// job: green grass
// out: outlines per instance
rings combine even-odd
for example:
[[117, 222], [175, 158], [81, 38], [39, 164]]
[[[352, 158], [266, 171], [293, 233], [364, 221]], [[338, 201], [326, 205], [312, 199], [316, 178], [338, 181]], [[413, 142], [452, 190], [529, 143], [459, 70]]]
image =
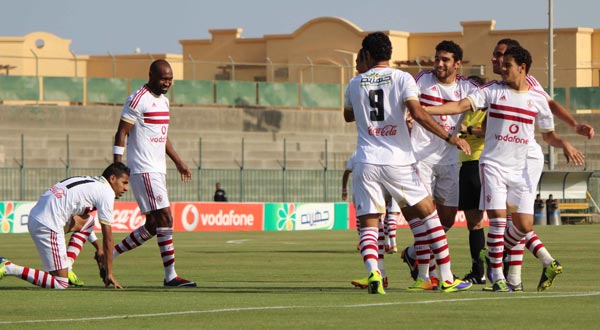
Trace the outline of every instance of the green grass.
[[[555, 258], [560, 260], [565, 270], [550, 290], [541, 293], [535, 292], [541, 271], [540, 263], [526, 252], [523, 274], [525, 293], [490, 293], [481, 291], [482, 286], [475, 286], [467, 292], [445, 294], [434, 292], [409, 292], [404, 289], [412, 283], [407, 269], [398, 255], [386, 256], [386, 267], [390, 281], [387, 296], [368, 295], [366, 291], [351, 287], [350, 281], [367, 275], [356, 247], [356, 231], [199, 233], [175, 233], [177, 269], [180, 276], [197, 281], [199, 288], [167, 289], [162, 288], [163, 272], [155, 239], [115, 260], [115, 275], [125, 290], [103, 289], [92, 254], [94, 249], [88, 243], [74, 268], [87, 285], [83, 288], [70, 288], [65, 291], [41, 289], [14, 277], [6, 277], [0, 281], [0, 328], [21, 329], [50, 329], [83, 327], [87, 329], [159, 328], [166, 329], [361, 329], [369, 328], [388, 329], [501, 329], [524, 328], [587, 329], [596, 328], [600, 317], [600, 261], [598, 257], [600, 225], [536, 226], [538, 234]], [[0, 254], [21, 265], [41, 267], [35, 248], [28, 234], [0, 235]], [[452, 256], [452, 267], [455, 274], [461, 276], [470, 269], [466, 228], [454, 228], [448, 235]], [[411, 243], [412, 239], [407, 229], [398, 231], [400, 247]], [[117, 234], [117, 240], [126, 234]]]

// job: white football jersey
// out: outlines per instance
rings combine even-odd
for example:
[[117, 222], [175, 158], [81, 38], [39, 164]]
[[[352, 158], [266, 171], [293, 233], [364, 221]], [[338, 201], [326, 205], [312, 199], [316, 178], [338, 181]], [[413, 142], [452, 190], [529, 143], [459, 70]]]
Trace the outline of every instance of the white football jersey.
[[[455, 82], [451, 84], [444, 84], [438, 81], [434, 70], [426, 70], [421, 72], [417, 75], [416, 80], [420, 92], [419, 99], [422, 106], [437, 106], [452, 101], [458, 101], [476, 92], [479, 86], [462, 75], [457, 75]], [[426, 129], [418, 123], [414, 122], [411, 134], [412, 143], [417, 160], [438, 165], [446, 165], [458, 163], [458, 155], [456, 147], [448, 143]], [[460, 129], [465, 113], [453, 115], [433, 115], [434, 120], [449, 133], [455, 136]]]
[[405, 121], [405, 101], [410, 99], [418, 100], [418, 89], [414, 78], [409, 74], [401, 70], [377, 66], [364, 73], [358, 75], [351, 80], [346, 90], [345, 97], [345, 108], [353, 110], [358, 132], [356, 157], [355, 162], [382, 165], [407, 165], [416, 162], [410, 141], [409, 133]]
[[356, 152], [354, 152], [349, 156], [349, 160], [348, 158], [345, 169], [351, 171], [353, 170], [354, 166], [354, 164], [356, 156]]
[[483, 151], [480, 158], [480, 163], [489, 163], [509, 171], [522, 171], [525, 167], [525, 161], [531, 144], [535, 144], [535, 129], [534, 125], [536, 122], [541, 131], [545, 132], [554, 130], [554, 121], [548, 105], [547, 98], [541, 93], [531, 88], [527, 91], [521, 92], [511, 89], [505, 83], [494, 81], [483, 86], [478, 93], [468, 96], [477, 107], [488, 107], [487, 114], [486, 134]]
[[169, 108], [170, 107], [168, 98], [163, 95], [155, 95], [144, 85], [137, 91], [129, 96], [122, 110], [121, 119], [129, 123], [134, 124], [127, 139], [127, 165], [130, 169], [132, 174], [155, 172], [166, 174], [166, 143], [170, 117]]
[[[541, 146], [534, 140], [535, 143], [530, 144], [530, 147], [528, 151], [528, 158], [543, 162], [544, 160], [544, 155]], [[551, 99], [550, 97], [537, 80], [531, 75], [527, 75], [527, 81], [533, 90], [535, 90], [542, 94], [546, 96], [547, 100], [550, 101]]]
[[104, 177], [80, 176], [65, 179], [57, 183], [45, 191], [31, 210], [29, 217], [34, 218], [39, 222], [57, 232], [62, 230], [72, 215], [84, 216], [95, 210], [98, 211], [97, 215], [100, 222], [106, 224], [110, 225], [113, 220], [113, 213], [114, 201], [116, 196], [110, 185]]

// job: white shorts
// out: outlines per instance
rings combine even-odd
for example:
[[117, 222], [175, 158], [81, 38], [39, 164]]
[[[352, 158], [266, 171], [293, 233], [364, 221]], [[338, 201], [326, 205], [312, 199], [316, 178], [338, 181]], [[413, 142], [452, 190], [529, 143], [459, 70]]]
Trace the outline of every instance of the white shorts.
[[544, 166], [544, 159], [542, 158], [533, 158], [528, 156], [526, 159], [526, 169], [530, 180], [535, 188], [538, 184], [542, 174]]
[[357, 216], [369, 214], [383, 214], [386, 210], [385, 195], [389, 194], [392, 198], [396, 200], [400, 208], [415, 205], [429, 195], [427, 190], [420, 178], [415, 165], [378, 165], [362, 163], [356, 163], [353, 172], [353, 184], [354, 200]]
[[48, 272], [68, 268], [69, 268], [66, 248], [64, 231], [57, 232], [42, 224], [33, 218], [30, 217], [28, 221], [28, 230], [36, 246], [37, 251], [45, 271]]
[[423, 181], [430, 189], [431, 193], [434, 197], [436, 201], [441, 201], [442, 205], [453, 207], [457, 207], [459, 199], [459, 168], [458, 164], [440, 165], [436, 165], [425, 162], [418, 162], [417, 167], [420, 175]]
[[400, 213], [401, 211], [400, 207], [396, 201], [395, 199], [391, 198], [391, 195], [388, 201], [386, 198], [387, 206], [386, 204], [387, 210], [387, 212], [394, 213]]
[[480, 198], [480, 210], [498, 210], [507, 209], [509, 213], [513, 212], [529, 214], [533, 214], [534, 204], [534, 192], [526, 170], [520, 173], [505, 171], [489, 164], [480, 164], [480, 173], [482, 186]]
[[145, 215], [151, 211], [162, 209], [170, 206], [166, 185], [166, 175], [161, 173], [137, 173], [131, 175], [129, 180], [131, 189], [135, 197], [141, 212]]

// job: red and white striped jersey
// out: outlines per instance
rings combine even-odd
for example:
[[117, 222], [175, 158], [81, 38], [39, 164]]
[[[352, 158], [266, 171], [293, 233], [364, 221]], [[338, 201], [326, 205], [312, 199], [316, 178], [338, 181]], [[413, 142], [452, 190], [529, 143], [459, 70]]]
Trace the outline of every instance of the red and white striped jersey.
[[[426, 70], [421, 72], [417, 75], [416, 80], [420, 93], [419, 99], [422, 106], [437, 106], [452, 101], [458, 101], [471, 94], [476, 93], [478, 86], [473, 82], [461, 75], [457, 76], [455, 81], [451, 84], [444, 84], [438, 81], [434, 70]], [[456, 147], [448, 143], [423, 127], [418, 122], [414, 122], [411, 134], [411, 139], [417, 161], [424, 161], [431, 164], [446, 165], [459, 163]], [[453, 115], [432, 115], [433, 119], [450, 134], [455, 135], [460, 129], [465, 113]]]
[[535, 144], [535, 129], [534, 125], [536, 122], [542, 132], [554, 131], [554, 124], [553, 117], [548, 105], [548, 101], [545, 95], [530, 87], [528, 91], [520, 92], [510, 88], [504, 83], [495, 80], [483, 86], [479, 92], [468, 97], [478, 108], [487, 106], [488, 108], [485, 142], [483, 151], [480, 158], [480, 163], [488, 163], [502, 168], [507, 171], [522, 171], [525, 167], [525, 161], [531, 144]]
[[40, 197], [38, 201], [31, 210], [29, 216], [30, 219], [34, 218], [40, 223], [48, 227], [57, 232], [62, 231], [70, 217], [74, 215], [84, 216], [97, 209], [97, 215], [101, 223], [110, 225], [113, 220], [113, 213], [115, 194], [110, 185], [104, 177], [78, 176], [62, 180], [46, 190]]
[[127, 141], [127, 164], [130, 169], [132, 174], [156, 172], [166, 174], [166, 146], [170, 115], [169, 111], [170, 107], [168, 98], [163, 95], [155, 95], [144, 85], [137, 91], [129, 96], [122, 110], [121, 119], [134, 125], [129, 134]]

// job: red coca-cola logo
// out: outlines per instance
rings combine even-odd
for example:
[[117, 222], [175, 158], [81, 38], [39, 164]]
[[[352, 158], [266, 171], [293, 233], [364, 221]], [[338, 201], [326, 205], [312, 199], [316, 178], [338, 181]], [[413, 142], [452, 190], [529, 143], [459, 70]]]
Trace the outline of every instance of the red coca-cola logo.
[[114, 209], [113, 214], [113, 218], [112, 227], [113, 231], [123, 231], [128, 232], [134, 229], [139, 227], [145, 223], [145, 217], [140, 211], [138, 207], [130, 208]]
[[369, 126], [368, 129], [368, 134], [372, 136], [395, 136], [397, 133], [397, 125], [387, 125], [381, 128], [377, 127]]

